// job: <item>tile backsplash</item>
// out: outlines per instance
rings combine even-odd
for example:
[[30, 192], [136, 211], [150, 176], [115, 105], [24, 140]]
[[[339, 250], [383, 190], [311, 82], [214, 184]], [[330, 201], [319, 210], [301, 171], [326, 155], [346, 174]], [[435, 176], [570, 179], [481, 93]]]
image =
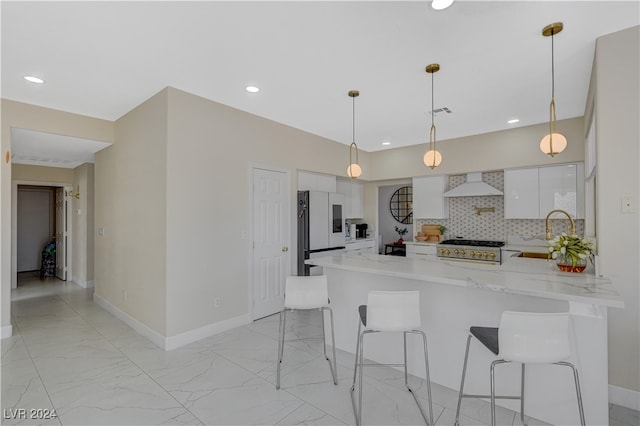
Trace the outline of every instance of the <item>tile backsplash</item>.
[[[447, 228], [444, 237], [449, 238], [461, 237], [467, 239], [506, 241], [508, 235], [515, 235], [545, 239], [545, 219], [504, 219], [504, 196], [483, 196], [481, 197], [455, 197], [449, 199], [449, 219], [432, 219], [416, 218], [414, 221], [416, 234], [423, 224], [441, 224]], [[501, 191], [504, 191], [504, 177], [503, 172], [483, 172], [483, 181]], [[449, 189], [452, 189], [466, 181], [466, 175], [451, 175], [449, 179]], [[564, 220], [553, 220], [554, 234], [567, 231], [568, 221]], [[579, 236], [584, 234], [584, 220], [575, 220], [576, 232]], [[483, 212], [478, 215], [475, 208], [493, 208], [494, 212]]]

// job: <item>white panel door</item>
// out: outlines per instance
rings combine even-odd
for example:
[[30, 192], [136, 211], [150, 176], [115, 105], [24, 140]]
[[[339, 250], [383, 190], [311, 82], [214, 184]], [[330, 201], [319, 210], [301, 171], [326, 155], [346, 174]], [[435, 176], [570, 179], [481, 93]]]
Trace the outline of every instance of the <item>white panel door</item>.
[[281, 310], [284, 302], [284, 286], [286, 277], [289, 273], [290, 252], [289, 247], [289, 228], [290, 224], [288, 175], [282, 172], [260, 169], [253, 169], [253, 320], [258, 319], [275, 313]]
[[68, 240], [67, 217], [67, 213], [65, 192], [64, 188], [56, 188], [56, 271], [56, 277], [62, 280], [66, 281], [66, 276], [67, 270], [66, 265]]

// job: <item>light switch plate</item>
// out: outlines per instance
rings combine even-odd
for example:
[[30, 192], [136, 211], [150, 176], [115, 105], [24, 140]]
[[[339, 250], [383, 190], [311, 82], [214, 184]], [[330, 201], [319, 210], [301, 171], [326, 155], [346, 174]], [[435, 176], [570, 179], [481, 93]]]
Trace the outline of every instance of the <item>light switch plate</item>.
[[626, 196], [621, 198], [621, 212], [624, 214], [631, 214], [636, 212], [636, 202], [634, 197], [630, 196]]

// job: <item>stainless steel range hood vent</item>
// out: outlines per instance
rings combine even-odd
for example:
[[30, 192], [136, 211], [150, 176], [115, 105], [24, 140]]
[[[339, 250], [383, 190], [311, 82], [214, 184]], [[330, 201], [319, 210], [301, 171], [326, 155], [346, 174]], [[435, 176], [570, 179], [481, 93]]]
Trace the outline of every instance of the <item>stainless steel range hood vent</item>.
[[474, 173], [468, 173], [466, 182], [445, 193], [443, 197], [458, 197], [481, 196], [500, 196], [504, 193], [482, 181], [482, 172], [476, 172]]

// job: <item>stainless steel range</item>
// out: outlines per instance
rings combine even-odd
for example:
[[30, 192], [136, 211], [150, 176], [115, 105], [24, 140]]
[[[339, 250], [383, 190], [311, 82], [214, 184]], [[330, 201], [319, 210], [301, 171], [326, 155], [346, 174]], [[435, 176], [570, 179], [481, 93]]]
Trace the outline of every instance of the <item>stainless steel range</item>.
[[460, 239], [452, 239], [443, 241], [437, 245], [437, 255], [439, 258], [477, 261], [495, 263], [500, 264], [502, 259], [501, 252], [501, 248], [506, 243], [499, 241], [467, 240]]

